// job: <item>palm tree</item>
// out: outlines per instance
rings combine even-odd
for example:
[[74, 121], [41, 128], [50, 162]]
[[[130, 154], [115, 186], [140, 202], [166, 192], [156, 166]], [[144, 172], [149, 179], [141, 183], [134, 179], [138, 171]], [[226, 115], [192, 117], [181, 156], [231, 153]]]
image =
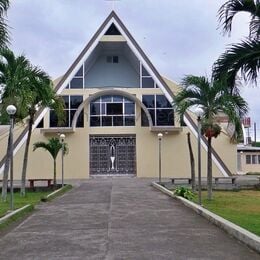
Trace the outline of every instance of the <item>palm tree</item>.
[[[2, 100], [0, 106], [0, 123], [8, 123], [8, 116], [6, 112], [6, 107], [11, 104], [16, 106], [17, 109], [15, 121], [19, 121], [27, 115], [26, 109], [26, 105], [31, 96], [25, 94], [25, 89], [28, 83], [28, 78], [29, 74], [27, 69], [29, 66], [29, 62], [23, 55], [16, 57], [13, 52], [7, 49], [0, 49], [0, 55], [2, 58], [0, 61], [0, 86], [3, 87], [3, 91]], [[7, 154], [4, 171], [3, 177], [2, 200], [6, 201], [7, 193], [7, 184], [9, 167], [10, 153], [10, 144], [8, 141], [7, 150]]]
[[64, 111], [64, 104], [63, 99], [55, 95], [53, 90], [51, 81], [48, 75], [40, 69], [36, 67], [31, 67], [30, 72], [30, 81], [26, 88], [26, 92], [31, 93], [31, 98], [27, 104], [28, 112], [28, 133], [25, 148], [23, 163], [21, 178], [21, 196], [25, 196], [26, 173], [27, 169], [28, 161], [28, 155], [31, 137], [34, 121], [38, 106], [45, 107], [50, 107], [54, 108], [58, 119], [58, 122], [61, 123], [63, 122], [65, 116]]
[[260, 62], [260, 4], [259, 0], [229, 0], [224, 4], [222, 5], [218, 12], [219, 20], [221, 27], [223, 27], [223, 33], [226, 34], [226, 33], [230, 34], [232, 29], [232, 23], [235, 16], [239, 13], [243, 12], [247, 12], [251, 17], [249, 25], [249, 37], [248, 37], [240, 43], [231, 45], [219, 58], [213, 65], [213, 78], [216, 80], [220, 79], [223, 75], [227, 76], [229, 86], [232, 91], [237, 89], [235, 85], [236, 83], [236, 78], [239, 72], [244, 79], [245, 80], [256, 84], [256, 81], [259, 74]]
[[[48, 140], [48, 143], [42, 142], [38, 142], [34, 143], [33, 147], [33, 151], [34, 151], [39, 148], [42, 148], [48, 151], [52, 157], [53, 158], [54, 166], [54, 176], [53, 178], [54, 182], [54, 186], [56, 186], [56, 159], [59, 152], [62, 148], [62, 145], [58, 138], [54, 137]], [[66, 142], [64, 145], [64, 149], [65, 155], [68, 151], [68, 148]]]
[[215, 81], [211, 82], [205, 77], [201, 77], [190, 75], [184, 78], [182, 82], [183, 89], [174, 97], [174, 106], [181, 117], [190, 108], [194, 108], [198, 107], [202, 109], [203, 113], [201, 118], [202, 122], [202, 134], [204, 134], [207, 139], [207, 146], [208, 150], [207, 155], [207, 177], [208, 195], [208, 199], [212, 199], [212, 139], [213, 137], [217, 138], [221, 131], [221, 127], [216, 122], [216, 117], [221, 111], [228, 116], [230, 123], [234, 124], [236, 130], [233, 137], [235, 140], [241, 133], [240, 116], [245, 114], [248, 108], [246, 103], [240, 95], [236, 94], [231, 95], [228, 91], [227, 87], [220, 81]]
[[[60, 97], [56, 96], [52, 87], [51, 81], [48, 75], [40, 69], [38, 67], [32, 66], [28, 59], [23, 56], [16, 57], [12, 51], [8, 49], [0, 49], [0, 55], [2, 58], [0, 62], [0, 84], [5, 88], [2, 97], [2, 103], [0, 109], [2, 122], [7, 118], [6, 116], [5, 107], [10, 104], [14, 104], [18, 109], [16, 116], [17, 121], [22, 120], [26, 118], [28, 123], [28, 133], [25, 148], [21, 179], [21, 195], [24, 197], [25, 193], [26, 173], [28, 161], [28, 156], [29, 148], [34, 121], [38, 106], [39, 107], [44, 107], [48, 106], [54, 108], [60, 124], [64, 119], [64, 110], [63, 112], [64, 102]], [[4, 182], [3, 186], [7, 187], [8, 169], [8, 157], [5, 165], [4, 178]], [[6, 198], [6, 189], [3, 189], [1, 197]]]
[[8, 30], [5, 17], [10, 4], [9, 2], [11, 2], [8, 0], [0, 0], [0, 48], [4, 48], [9, 41], [9, 39]]
[[190, 132], [187, 133], [187, 134], [188, 150], [189, 148], [190, 161], [191, 173], [191, 177], [192, 191], [195, 192], [196, 185], [195, 180], [195, 164], [193, 152], [191, 143]]

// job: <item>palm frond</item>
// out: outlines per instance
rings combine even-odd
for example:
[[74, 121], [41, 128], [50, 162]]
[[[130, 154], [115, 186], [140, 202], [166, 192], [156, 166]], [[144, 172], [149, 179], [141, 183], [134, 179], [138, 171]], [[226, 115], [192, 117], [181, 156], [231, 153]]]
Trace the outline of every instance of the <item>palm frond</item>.
[[6, 12], [10, 5], [10, 1], [8, 0], [0, 0], [0, 14], [2, 17], [3, 13], [5, 13]]
[[222, 112], [228, 116], [230, 122], [237, 126], [236, 127], [237, 131], [236, 135], [237, 137], [240, 130], [238, 123], [240, 120], [240, 116], [246, 115], [248, 108], [247, 104], [244, 100], [239, 94], [231, 94], [227, 86], [227, 82], [225, 78], [210, 82], [206, 77], [199, 77], [190, 75], [183, 78], [184, 87], [180, 89], [180, 92], [175, 96], [174, 101], [174, 107], [177, 113], [181, 116], [190, 108], [200, 107], [203, 111], [203, 116], [202, 118], [203, 122], [207, 122], [207, 124], [213, 126], [217, 115]]
[[[33, 151], [34, 151], [39, 148], [42, 148], [46, 150], [47, 150], [55, 160], [59, 152], [62, 148], [62, 144], [60, 142], [58, 138], [54, 137], [55, 138], [50, 138], [47, 143], [43, 142], [38, 142], [34, 143], [33, 147]], [[67, 144], [65, 144], [65, 151], [67, 151]]]
[[5, 47], [10, 43], [9, 41], [10, 39], [8, 31], [8, 26], [5, 18], [7, 10], [8, 9], [10, 5], [10, 1], [8, 0], [0, 0], [0, 48], [4, 48]]
[[218, 12], [219, 23], [223, 30], [224, 35], [225, 34], [230, 34], [232, 29], [232, 25], [235, 15], [241, 12], [245, 12], [249, 13], [251, 17], [250, 28], [250, 34], [252, 35], [260, 31], [258, 27], [257, 29], [257, 24], [259, 28], [259, 23], [258, 22], [260, 17], [259, 10], [259, 0], [228, 0], [221, 6]]
[[213, 79], [218, 80], [224, 76], [222, 75], [227, 75], [230, 86], [232, 89], [235, 85], [236, 79], [238, 72], [241, 72], [242, 77], [246, 80], [250, 82], [255, 83], [259, 73], [260, 63], [260, 42], [257, 40], [245, 40], [238, 44], [234, 44], [221, 55], [218, 60], [214, 63], [213, 68]]

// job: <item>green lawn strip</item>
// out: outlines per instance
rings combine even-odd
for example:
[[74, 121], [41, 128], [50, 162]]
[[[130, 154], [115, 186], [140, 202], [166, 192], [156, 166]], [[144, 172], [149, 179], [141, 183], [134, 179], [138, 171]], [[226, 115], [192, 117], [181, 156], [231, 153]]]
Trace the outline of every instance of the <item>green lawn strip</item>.
[[11, 224], [16, 221], [17, 221], [21, 219], [27, 215], [34, 210], [34, 206], [32, 205], [30, 205], [24, 209], [21, 211], [20, 211], [6, 220], [2, 223], [0, 223], [0, 230], [2, 230], [6, 228]]
[[43, 196], [41, 199], [41, 201], [45, 202], [50, 201], [59, 196], [60, 196], [66, 192], [72, 189], [72, 185], [65, 185], [65, 186], [61, 188], [52, 194], [52, 193], [48, 195]]
[[[45, 196], [51, 192], [52, 191], [46, 191], [36, 192], [28, 191], [25, 196], [26, 197], [21, 197], [19, 192], [15, 192], [14, 195], [14, 208], [17, 209], [22, 207], [28, 204], [34, 205], [38, 203], [41, 199], [44, 195]], [[5, 202], [0, 201], [0, 217], [4, 216], [10, 208], [10, 196], [8, 193], [7, 201]]]
[[[0, 230], [4, 229], [10, 225], [12, 223], [22, 218], [27, 215], [32, 211], [33, 211], [35, 205], [45, 198], [47, 198], [48, 199], [45, 201], [48, 201], [57, 197], [61, 195], [71, 189], [73, 187], [70, 185], [66, 185], [52, 196], [46, 197], [50, 194], [54, 192], [52, 191], [35, 191], [37, 192], [27, 191], [27, 192], [25, 197], [21, 197], [19, 192], [14, 193], [14, 208], [17, 209], [24, 207], [24, 206], [29, 204], [30, 206], [12, 216], [2, 223], [0, 225]], [[10, 196], [8, 193], [7, 201], [5, 202], [1, 202], [0, 200], [0, 217], [2, 217], [7, 214], [10, 208]]]
[[[212, 201], [207, 200], [207, 192], [202, 192], [202, 203], [204, 207], [216, 214], [242, 227], [259, 236], [260, 236], [260, 191], [247, 191], [243, 190], [234, 192], [230, 191], [214, 191]], [[194, 200], [194, 202], [197, 202], [197, 195]]]

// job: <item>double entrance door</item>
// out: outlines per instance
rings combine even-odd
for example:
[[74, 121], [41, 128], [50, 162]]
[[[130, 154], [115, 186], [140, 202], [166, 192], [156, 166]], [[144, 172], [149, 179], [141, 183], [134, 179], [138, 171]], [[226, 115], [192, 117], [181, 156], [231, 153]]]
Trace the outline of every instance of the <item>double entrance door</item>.
[[92, 135], [94, 136], [90, 136], [89, 144], [90, 154], [89, 152], [90, 160], [90, 175], [136, 175], [136, 139], [134, 135], [114, 136], [96, 136]]

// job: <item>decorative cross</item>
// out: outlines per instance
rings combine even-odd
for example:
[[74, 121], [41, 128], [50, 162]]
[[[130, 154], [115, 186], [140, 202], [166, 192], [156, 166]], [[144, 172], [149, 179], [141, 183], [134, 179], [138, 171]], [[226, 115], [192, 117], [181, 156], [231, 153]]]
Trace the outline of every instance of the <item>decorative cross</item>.
[[112, 10], [116, 9], [115, 8], [115, 2], [118, 2], [122, 0], [106, 0], [104, 1], [111, 2], [112, 2]]

